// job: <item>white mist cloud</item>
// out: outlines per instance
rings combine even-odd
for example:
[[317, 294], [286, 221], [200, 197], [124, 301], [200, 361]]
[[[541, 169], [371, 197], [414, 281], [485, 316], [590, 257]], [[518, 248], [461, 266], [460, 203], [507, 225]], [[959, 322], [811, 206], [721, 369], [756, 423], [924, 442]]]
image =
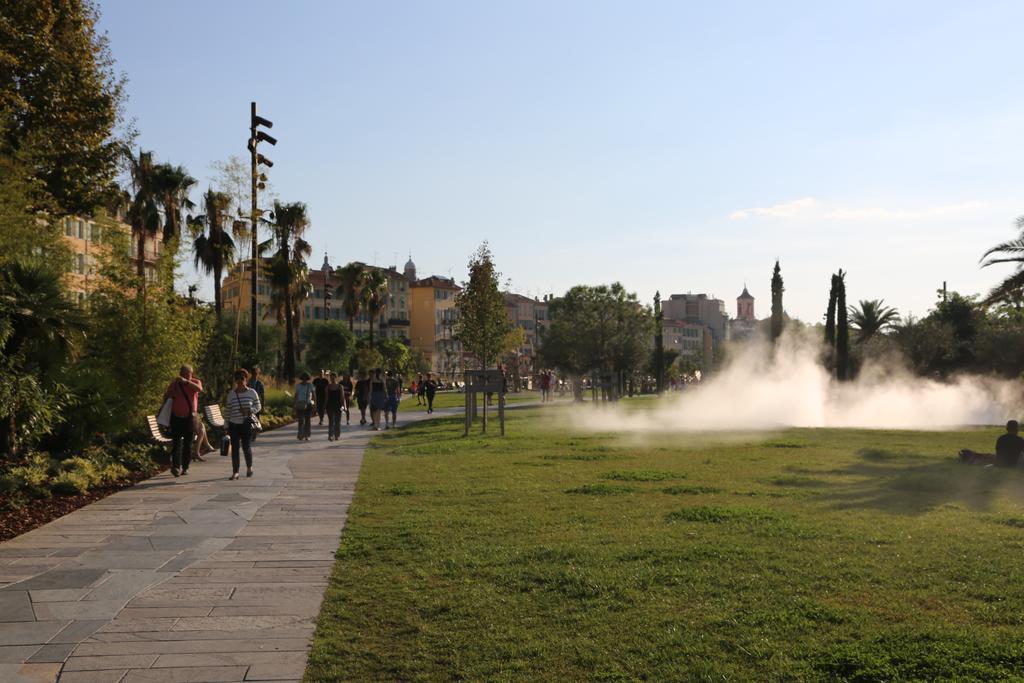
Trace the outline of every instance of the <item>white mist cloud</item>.
[[728, 215], [731, 220], [742, 220], [755, 217], [813, 219], [818, 220], [896, 221], [909, 221], [931, 219], [970, 212], [990, 207], [988, 203], [974, 200], [951, 204], [913, 209], [894, 209], [879, 207], [841, 207], [824, 205], [811, 196], [765, 207], [756, 207], [737, 210]]
[[626, 412], [615, 408], [601, 411], [575, 411], [574, 416], [580, 427], [598, 431], [656, 432], [691, 431], [746, 431], [801, 427], [846, 427], [939, 430], [968, 425], [999, 424], [1018, 416], [1022, 403], [1021, 392], [1012, 382], [966, 375], [948, 383], [913, 376], [895, 364], [866, 366], [856, 381], [844, 383], [834, 381], [819, 362], [820, 349], [814, 341], [786, 336], [773, 353], [762, 343], [737, 348], [730, 363], [706, 383], [669, 396], [651, 410]]

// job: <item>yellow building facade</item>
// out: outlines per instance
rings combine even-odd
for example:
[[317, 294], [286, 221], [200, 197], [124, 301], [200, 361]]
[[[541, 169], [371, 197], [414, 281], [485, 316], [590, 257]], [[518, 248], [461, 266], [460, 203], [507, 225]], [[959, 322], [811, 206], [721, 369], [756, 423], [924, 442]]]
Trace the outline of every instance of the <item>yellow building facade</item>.
[[450, 279], [437, 276], [432, 276], [416, 281], [411, 287], [410, 328], [410, 346], [424, 355], [430, 363], [431, 371], [450, 381], [459, 380], [459, 374], [464, 368], [461, 346], [454, 338], [453, 328], [457, 315], [455, 297], [461, 289]]

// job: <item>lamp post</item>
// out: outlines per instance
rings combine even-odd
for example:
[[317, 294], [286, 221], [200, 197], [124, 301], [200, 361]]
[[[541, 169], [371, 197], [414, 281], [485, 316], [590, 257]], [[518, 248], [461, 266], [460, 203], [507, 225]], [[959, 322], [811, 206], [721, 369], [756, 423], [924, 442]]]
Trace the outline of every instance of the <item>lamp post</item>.
[[258, 350], [257, 325], [257, 316], [258, 300], [257, 296], [258, 282], [258, 225], [260, 213], [257, 201], [257, 191], [265, 188], [265, 175], [259, 172], [259, 166], [263, 165], [269, 168], [273, 166], [273, 162], [258, 152], [257, 147], [259, 143], [265, 142], [271, 145], [276, 145], [277, 140], [259, 127], [272, 128], [273, 123], [269, 120], [257, 115], [256, 103], [251, 101], [250, 118], [250, 135], [247, 146], [251, 156], [251, 224], [252, 236], [251, 309], [251, 337], [253, 341], [254, 348]]

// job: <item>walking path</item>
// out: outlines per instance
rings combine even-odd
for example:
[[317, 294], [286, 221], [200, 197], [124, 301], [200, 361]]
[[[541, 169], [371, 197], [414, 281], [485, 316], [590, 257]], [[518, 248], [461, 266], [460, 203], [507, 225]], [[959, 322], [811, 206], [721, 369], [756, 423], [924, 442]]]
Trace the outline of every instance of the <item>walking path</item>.
[[[260, 436], [255, 445], [255, 477], [229, 482], [230, 460], [211, 454], [205, 463], [194, 463], [188, 476], [175, 479], [165, 472], [0, 545], [0, 681], [58, 681], [70, 683], [297, 681], [302, 678], [316, 622], [370, 433], [354, 424], [337, 443], [326, 441], [326, 427], [315, 427], [312, 441], [297, 444], [292, 425]], [[418, 411], [399, 414], [404, 423], [428, 417]], [[462, 409], [448, 409], [436, 414], [458, 415]]]

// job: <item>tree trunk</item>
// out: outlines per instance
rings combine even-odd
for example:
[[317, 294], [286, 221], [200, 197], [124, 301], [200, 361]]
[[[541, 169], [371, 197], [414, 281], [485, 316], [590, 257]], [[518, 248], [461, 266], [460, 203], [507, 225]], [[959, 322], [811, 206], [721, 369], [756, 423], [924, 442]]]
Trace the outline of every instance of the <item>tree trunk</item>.
[[292, 278], [289, 250], [289, 239], [286, 234], [283, 243], [283, 256], [289, 270], [284, 293], [285, 318], [286, 336], [285, 343], [284, 374], [289, 384], [294, 383], [295, 375], [295, 342], [293, 330], [293, 324], [294, 312], [292, 306], [292, 294], [291, 290]]
[[369, 315], [369, 347], [371, 351], [374, 347], [373, 326], [373, 315]]
[[138, 242], [137, 247], [137, 272], [140, 277], [143, 278], [143, 287], [145, 283], [145, 231], [140, 229], [137, 233]]
[[221, 277], [221, 267], [218, 262], [214, 267], [214, 286], [215, 308], [215, 312], [218, 322], [221, 318], [222, 308]]
[[0, 454], [8, 458], [12, 458], [17, 455], [16, 450], [16, 443], [17, 425], [16, 416], [13, 414], [7, 418], [0, 421]]

